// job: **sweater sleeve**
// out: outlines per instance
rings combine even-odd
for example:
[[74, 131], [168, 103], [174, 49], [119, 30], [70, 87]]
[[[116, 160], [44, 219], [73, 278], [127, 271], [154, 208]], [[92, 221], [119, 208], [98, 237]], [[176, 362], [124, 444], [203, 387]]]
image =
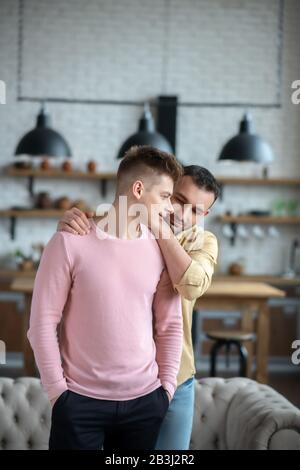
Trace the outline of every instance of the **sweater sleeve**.
[[47, 393], [50, 400], [60, 395], [63, 391], [67, 390], [67, 385], [62, 366], [57, 331], [58, 326], [62, 318], [64, 306], [67, 300], [72, 281], [70, 260], [65, 245], [65, 235], [61, 232], [56, 232], [44, 249], [35, 280], [31, 306], [29, 330], [27, 336], [33, 349], [36, 362], [40, 373], [43, 386]]
[[175, 290], [184, 298], [192, 301], [202, 296], [207, 290], [211, 284], [212, 278], [217, 261], [218, 251], [218, 244], [217, 239], [213, 233], [205, 231], [204, 234], [204, 238], [202, 246], [200, 248], [199, 244], [190, 251], [188, 253], [192, 259], [191, 263], [183, 275], [179, 283], [174, 285]]
[[182, 339], [183, 333], [182, 320], [181, 299], [179, 295], [175, 293], [167, 271], [163, 271], [160, 280], [158, 284], [153, 303], [154, 325], [154, 339], [156, 346], [156, 359], [159, 370], [159, 377], [163, 386], [169, 393], [171, 397], [173, 396], [177, 385], [177, 376], [179, 369], [182, 351]]

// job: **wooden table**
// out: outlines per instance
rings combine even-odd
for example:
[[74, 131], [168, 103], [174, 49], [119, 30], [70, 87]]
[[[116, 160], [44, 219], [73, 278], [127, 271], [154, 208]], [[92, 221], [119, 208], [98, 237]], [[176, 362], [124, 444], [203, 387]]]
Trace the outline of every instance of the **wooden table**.
[[[251, 332], [256, 334], [256, 371], [255, 378], [258, 382], [267, 383], [268, 379], [268, 352], [269, 354], [270, 316], [268, 302], [270, 298], [285, 297], [285, 292], [279, 289], [264, 283], [258, 282], [242, 282], [222, 281], [214, 280], [212, 284], [205, 294], [196, 301], [195, 310], [212, 310], [239, 311], [241, 314], [241, 329], [247, 332]], [[246, 342], [248, 353], [247, 376], [251, 378], [252, 372], [251, 373], [253, 358], [254, 346], [253, 342]], [[256, 329], [255, 326], [255, 314], [257, 314]]]
[[[237, 310], [241, 312], [243, 330], [256, 333], [257, 338], [256, 353], [257, 362], [256, 379], [260, 382], [267, 383], [267, 367], [269, 340], [269, 316], [268, 299], [276, 297], [285, 297], [285, 292], [264, 283], [245, 282], [214, 281], [204, 296], [197, 300], [195, 309], [202, 310]], [[25, 311], [23, 317], [23, 338], [24, 372], [27, 375], [32, 376], [36, 374], [35, 363], [31, 347], [27, 338], [27, 334], [29, 322], [30, 308], [34, 282], [34, 278], [26, 278], [18, 277], [13, 280], [11, 286], [11, 290], [16, 292], [23, 293], [25, 297]], [[253, 343], [248, 343], [247, 347], [249, 354], [248, 373], [250, 377], [250, 369], [253, 357]], [[254, 313], [258, 313], [257, 329], [254, 328]]]

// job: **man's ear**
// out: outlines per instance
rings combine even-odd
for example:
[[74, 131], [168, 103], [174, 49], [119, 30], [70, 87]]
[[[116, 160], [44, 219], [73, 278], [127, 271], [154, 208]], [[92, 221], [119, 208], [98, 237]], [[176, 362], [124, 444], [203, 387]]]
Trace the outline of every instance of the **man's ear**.
[[140, 180], [138, 180], [134, 182], [132, 188], [133, 195], [138, 199], [140, 199], [141, 198], [143, 194], [144, 188], [143, 182]]

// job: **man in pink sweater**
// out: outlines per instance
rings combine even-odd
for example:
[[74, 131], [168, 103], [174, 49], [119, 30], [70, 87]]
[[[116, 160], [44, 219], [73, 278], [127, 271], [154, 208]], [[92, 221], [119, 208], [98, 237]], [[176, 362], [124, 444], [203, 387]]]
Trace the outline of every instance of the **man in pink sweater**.
[[108, 214], [120, 215], [120, 196], [127, 196], [128, 214], [113, 229], [102, 224], [102, 229], [96, 224], [104, 220], [101, 216], [93, 220], [91, 232], [83, 238], [64, 232], [56, 232], [45, 248], [35, 280], [28, 337], [33, 349], [43, 385], [53, 406], [49, 449], [56, 449], [132, 449], [153, 449], [164, 417], [175, 390], [182, 349], [182, 321], [180, 297], [172, 288], [158, 244], [146, 225], [129, 215], [130, 210], [137, 202], [150, 211], [153, 206], [164, 216], [173, 209], [170, 200], [174, 183], [181, 175], [181, 168], [173, 156], [151, 148], [142, 147], [130, 151], [121, 162], [117, 177], [117, 190], [115, 200]]

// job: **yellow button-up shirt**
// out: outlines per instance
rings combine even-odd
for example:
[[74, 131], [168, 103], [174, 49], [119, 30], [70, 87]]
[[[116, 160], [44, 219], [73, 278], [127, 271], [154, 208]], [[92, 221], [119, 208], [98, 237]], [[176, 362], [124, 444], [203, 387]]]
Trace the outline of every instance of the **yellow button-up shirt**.
[[203, 295], [210, 285], [215, 266], [217, 262], [218, 250], [218, 243], [214, 234], [208, 231], [201, 230], [198, 226], [193, 226], [192, 228], [178, 234], [177, 238], [179, 242], [193, 260], [182, 277], [178, 284], [174, 284], [174, 289], [181, 295], [182, 299], [183, 331], [183, 348], [180, 367], [177, 379], [177, 385], [180, 385], [196, 373], [192, 339], [192, 318], [194, 306], [197, 299]]

